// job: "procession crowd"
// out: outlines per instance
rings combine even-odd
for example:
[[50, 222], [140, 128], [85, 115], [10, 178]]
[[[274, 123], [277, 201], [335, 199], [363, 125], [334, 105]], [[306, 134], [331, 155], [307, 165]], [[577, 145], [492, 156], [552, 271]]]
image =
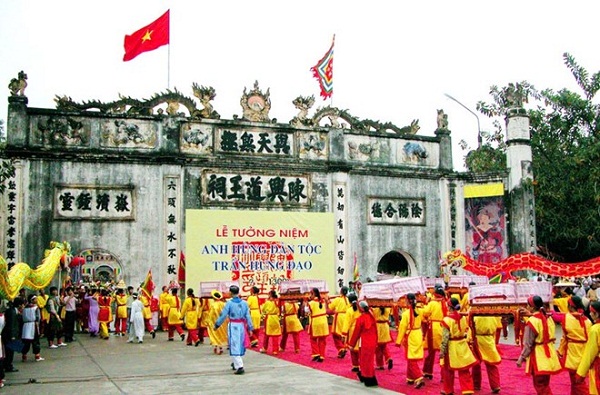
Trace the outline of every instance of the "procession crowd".
[[[187, 289], [182, 302], [179, 288], [164, 286], [158, 299], [142, 288], [135, 292], [132, 286], [112, 290], [87, 287], [58, 289], [51, 286], [48, 296], [44, 290], [27, 295], [25, 290], [7, 305], [0, 319], [3, 361], [0, 365], [0, 384], [4, 383], [5, 372], [17, 371], [14, 364], [15, 354], [20, 354], [23, 362], [28, 361], [30, 350], [34, 361], [43, 362], [41, 340], [45, 337], [49, 351], [65, 347], [74, 340], [75, 332], [107, 340], [110, 335], [127, 337], [127, 343], [143, 343], [146, 331], [155, 339], [158, 329], [166, 334], [166, 340], [174, 341], [175, 335], [188, 346], [198, 346], [208, 340], [215, 354], [220, 355], [227, 349], [232, 359], [231, 367], [235, 374], [244, 374], [242, 357], [245, 352], [245, 338], [249, 336], [249, 346], [274, 355], [286, 351], [291, 336], [294, 353], [300, 353], [300, 332], [306, 331], [310, 340], [311, 360], [316, 368], [326, 361], [325, 349], [327, 340], [331, 335], [339, 358], [350, 357], [349, 367], [367, 387], [377, 386], [376, 370], [393, 369], [394, 362], [388, 345], [393, 344], [401, 349], [406, 362], [405, 381], [417, 390], [434, 378], [434, 365], [439, 363], [443, 395], [456, 394], [454, 383], [457, 374], [461, 394], [470, 394], [482, 389], [482, 363], [485, 367], [492, 393], [500, 393], [502, 378], [498, 367], [502, 359], [497, 347], [501, 335], [506, 336], [507, 318], [498, 316], [467, 316], [470, 308], [468, 294], [450, 296], [442, 286], [437, 286], [424, 297], [408, 293], [403, 311], [396, 311], [390, 306], [373, 303], [361, 297], [360, 288], [351, 284], [330, 297], [313, 288], [308, 298], [282, 298], [272, 290], [266, 299], [261, 297], [261, 290], [255, 286], [245, 299], [240, 298], [238, 286], [231, 286], [228, 301], [221, 292], [213, 290], [210, 297], [195, 297], [193, 288]], [[516, 363], [518, 367], [526, 363], [525, 371], [532, 377], [533, 387], [538, 394], [552, 394], [550, 377], [566, 369], [570, 377], [572, 394], [598, 394], [600, 386], [600, 302], [591, 292], [592, 284], [579, 283], [558, 289], [550, 310], [538, 295], [528, 298], [528, 312], [522, 312], [524, 330], [515, 334], [521, 345], [521, 353]], [[562, 336], [559, 347], [555, 348], [555, 331], [558, 324], [562, 326]]]

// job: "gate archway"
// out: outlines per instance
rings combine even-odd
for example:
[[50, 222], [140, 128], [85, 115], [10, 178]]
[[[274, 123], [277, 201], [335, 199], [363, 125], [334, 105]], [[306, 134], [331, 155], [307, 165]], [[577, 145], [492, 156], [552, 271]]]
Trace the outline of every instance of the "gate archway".
[[79, 271], [74, 273], [72, 269], [71, 276], [75, 282], [82, 281], [85, 283], [96, 282], [100, 281], [102, 283], [118, 282], [122, 277], [122, 265], [119, 257], [108, 250], [99, 248], [83, 249], [77, 256], [84, 258], [84, 263], [79, 267]]
[[377, 267], [377, 274], [383, 275], [405, 277], [418, 275], [414, 260], [411, 255], [404, 251], [398, 250], [392, 250], [385, 254], [379, 261]]

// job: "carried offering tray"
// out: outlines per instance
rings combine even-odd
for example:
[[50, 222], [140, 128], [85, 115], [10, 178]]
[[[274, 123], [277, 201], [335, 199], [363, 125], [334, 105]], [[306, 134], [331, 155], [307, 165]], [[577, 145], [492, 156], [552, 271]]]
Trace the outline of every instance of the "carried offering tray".
[[314, 280], [298, 279], [296, 280], [290, 280], [284, 281], [279, 284], [279, 297], [283, 300], [295, 300], [308, 298], [312, 289], [317, 288], [320, 292], [322, 297], [329, 293], [326, 281], [322, 280]]
[[200, 282], [200, 291], [199, 296], [205, 298], [212, 298], [212, 291], [215, 290], [219, 291], [223, 296], [224, 298], [229, 297], [229, 290], [230, 286], [234, 285], [239, 286], [238, 281], [207, 281], [203, 282]]
[[363, 284], [360, 296], [370, 301], [373, 300], [379, 300], [397, 302], [404, 296], [410, 293], [425, 295], [427, 289], [425, 285], [423, 277], [404, 277], [368, 283]]

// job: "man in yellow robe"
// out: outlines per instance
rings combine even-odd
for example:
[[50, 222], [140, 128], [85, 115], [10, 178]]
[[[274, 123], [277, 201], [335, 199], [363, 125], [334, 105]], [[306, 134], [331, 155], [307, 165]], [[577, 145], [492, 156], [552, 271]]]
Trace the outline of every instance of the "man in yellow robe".
[[594, 395], [600, 394], [600, 301], [594, 301], [590, 303], [590, 314], [594, 322], [588, 334], [588, 340], [585, 346], [576, 374], [577, 381], [580, 383], [584, 383], [589, 371], [589, 394]]
[[473, 366], [472, 376], [473, 374], [474, 389], [477, 391], [481, 389], [482, 375], [480, 362], [484, 363], [486, 368], [489, 384], [493, 394], [500, 392], [500, 378], [498, 366], [501, 362], [501, 357], [497, 349], [495, 340], [498, 326], [501, 318], [492, 316], [475, 316], [473, 320], [474, 337], [473, 342], [473, 348], [476, 356], [479, 360], [477, 364]]
[[204, 343], [204, 337], [208, 335], [208, 329], [210, 325], [209, 317], [210, 311], [213, 301], [213, 297], [208, 297], [202, 296], [200, 300], [199, 316], [199, 320], [198, 337], [201, 345]]
[[572, 394], [587, 394], [587, 386], [585, 382], [579, 383], [576, 377], [576, 372], [580, 363], [592, 324], [590, 320], [584, 315], [584, 307], [580, 296], [572, 295], [568, 301], [569, 314], [554, 313], [552, 317], [555, 322], [561, 324], [563, 333], [558, 350], [558, 354], [563, 368], [569, 372]]
[[48, 324], [50, 317], [50, 315], [46, 307], [47, 302], [49, 297], [42, 288], [41, 290], [40, 288], [38, 297], [36, 298], [36, 302], [41, 313], [40, 330], [40, 337], [44, 336], [46, 332], [46, 327]]
[[384, 370], [384, 364], [386, 364], [389, 371], [393, 368], [393, 360], [387, 347], [387, 344], [392, 342], [389, 323], [391, 311], [391, 307], [385, 307], [381, 306], [379, 307], [375, 307], [372, 311], [376, 321], [377, 331], [377, 347], [375, 352], [376, 368], [378, 370]]
[[250, 314], [252, 319], [252, 324], [253, 330], [250, 336], [250, 346], [254, 348], [258, 345], [259, 341], [260, 327], [261, 315], [259, 299], [258, 294], [259, 296], [260, 289], [254, 285], [251, 290], [251, 294], [247, 298], [247, 302], [250, 310]]
[[461, 308], [459, 300], [451, 297], [449, 305], [449, 313], [443, 320], [441, 324], [443, 328], [442, 341], [440, 348], [440, 365], [442, 373], [443, 389], [444, 394], [454, 394], [454, 384], [455, 372], [458, 372], [459, 381], [462, 394], [472, 394], [474, 391], [473, 384], [473, 380], [469, 369], [478, 363], [470, 348], [467, 341], [467, 335], [469, 328], [466, 316], [461, 316], [459, 312]]
[[198, 324], [199, 318], [198, 313], [200, 304], [198, 300], [195, 296], [192, 288], [187, 289], [187, 296], [181, 308], [180, 314], [180, 318], [184, 320], [186, 328], [188, 332], [187, 341], [187, 345], [190, 346], [193, 344], [197, 347], [200, 343], [198, 336]]
[[532, 375], [534, 389], [538, 395], [551, 395], [552, 391], [550, 385], [550, 376], [560, 372], [562, 368], [556, 351], [554, 346], [555, 338], [555, 324], [552, 318], [548, 317], [544, 308], [543, 299], [539, 296], [535, 295], [528, 298], [528, 306], [532, 310], [533, 314], [527, 322], [524, 332], [522, 345], [523, 349], [516, 363], [519, 368], [526, 359], [526, 373]]
[[423, 374], [425, 378], [432, 379], [433, 377], [433, 368], [435, 361], [435, 356], [441, 345], [442, 337], [442, 321], [448, 311], [446, 298], [444, 290], [440, 287], [436, 287], [434, 293], [433, 299], [429, 301], [423, 309], [423, 319], [427, 321], [428, 325], [425, 340], [425, 345], [428, 350], [427, 356], [425, 358], [423, 366]]
[[269, 294], [269, 298], [262, 306], [261, 310], [262, 314], [265, 318], [265, 331], [263, 343], [263, 346], [260, 351], [262, 353], [267, 353], [269, 348], [269, 340], [271, 340], [273, 349], [272, 351], [274, 355], [278, 355], [279, 345], [279, 338], [282, 332], [281, 331], [280, 318], [281, 314], [278, 297], [276, 291], [272, 290]]
[[308, 304], [310, 312], [310, 321], [308, 333], [310, 337], [312, 361], [321, 362], [324, 361], [326, 345], [326, 340], [329, 334], [329, 328], [326, 311], [327, 301], [322, 299], [319, 289], [313, 288], [311, 292], [311, 299]]
[[181, 307], [181, 303], [178, 294], [179, 288], [171, 288], [171, 295], [168, 296], [166, 300], [169, 305], [168, 322], [168, 340], [173, 341], [174, 334], [175, 330], [179, 335], [182, 341], [186, 338], [182, 327], [183, 322], [180, 317], [179, 312]]
[[332, 300], [328, 305], [329, 313], [333, 315], [333, 319], [331, 331], [335, 346], [338, 352], [338, 358], [344, 358], [346, 354], [345, 342], [343, 336], [344, 321], [346, 312], [350, 306], [347, 295], [348, 293], [348, 288], [344, 286], [340, 290], [340, 295]]
[[[343, 336], [348, 340], [353, 336], [356, 324], [357, 321], [361, 314], [361, 312], [358, 306], [358, 299], [356, 293], [350, 293], [348, 297], [351, 306], [346, 312], [346, 316], [344, 322]], [[359, 349], [358, 344], [355, 344], [354, 347], [347, 347], [350, 353], [351, 362], [352, 366], [351, 370], [354, 372], [360, 372]]]
[[161, 327], [162, 331], [168, 331], [169, 326], [168, 322], [168, 318], [170, 306], [167, 300], [169, 296], [168, 286], [162, 286], [162, 292], [159, 296], [159, 307], [161, 315], [160, 319]]
[[227, 331], [228, 327], [228, 318], [217, 328], [214, 327], [221, 314], [225, 306], [221, 292], [214, 290], [212, 291], [213, 303], [211, 304], [208, 321], [208, 331], [210, 342], [213, 347], [213, 353], [220, 355], [223, 353], [223, 348], [227, 346], [228, 342], [228, 335]]
[[125, 294], [124, 289], [118, 289], [115, 298], [116, 305], [115, 332], [115, 336], [125, 336], [126, 331], [127, 327], [127, 320], [128, 316], [127, 311], [127, 307], [128, 295]]
[[407, 297], [409, 308], [405, 309], [402, 313], [398, 328], [398, 333], [396, 341], [396, 346], [400, 347], [404, 347], [404, 352], [407, 363], [407, 369], [406, 380], [407, 384], [414, 385], [416, 389], [422, 388], [425, 384], [422, 371], [418, 364], [424, 358], [424, 344], [423, 333], [421, 329], [422, 325], [422, 309], [416, 308], [416, 296], [410, 292]]
[[292, 335], [294, 343], [295, 353], [300, 353], [300, 338], [299, 333], [303, 331], [302, 325], [298, 317], [298, 304], [291, 301], [285, 301], [283, 307], [283, 312], [284, 316], [283, 320], [282, 337], [280, 347], [280, 351], [285, 351], [288, 335]]

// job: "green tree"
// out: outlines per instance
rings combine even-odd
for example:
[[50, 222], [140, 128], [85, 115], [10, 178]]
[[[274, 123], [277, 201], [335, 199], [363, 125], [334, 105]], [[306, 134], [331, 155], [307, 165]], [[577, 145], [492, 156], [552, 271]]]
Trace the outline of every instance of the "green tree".
[[[536, 204], [536, 223], [538, 243], [567, 261], [581, 261], [600, 256], [600, 105], [593, 103], [600, 88], [600, 72], [591, 75], [566, 52], [563, 56], [566, 65], [574, 77], [582, 93], [573, 92], [567, 89], [557, 90], [547, 89], [540, 91], [526, 81], [518, 84], [530, 100], [527, 112], [530, 118], [531, 143], [533, 159], [534, 189]], [[477, 109], [483, 114], [496, 119], [497, 133], [503, 141], [503, 131], [499, 120], [507, 114], [509, 107], [507, 95], [508, 87], [500, 88], [493, 86], [490, 91], [492, 103], [478, 102]], [[465, 159], [469, 171], [482, 171], [481, 167], [474, 166], [483, 162], [483, 168], [488, 165], [488, 171], [500, 169], [489, 169], [492, 164], [481, 160], [474, 163], [468, 161], [469, 157], [483, 157], [487, 154], [480, 149], [477, 153], [470, 152]], [[495, 158], [505, 153], [505, 147], [500, 144], [486, 148], [494, 151]]]

